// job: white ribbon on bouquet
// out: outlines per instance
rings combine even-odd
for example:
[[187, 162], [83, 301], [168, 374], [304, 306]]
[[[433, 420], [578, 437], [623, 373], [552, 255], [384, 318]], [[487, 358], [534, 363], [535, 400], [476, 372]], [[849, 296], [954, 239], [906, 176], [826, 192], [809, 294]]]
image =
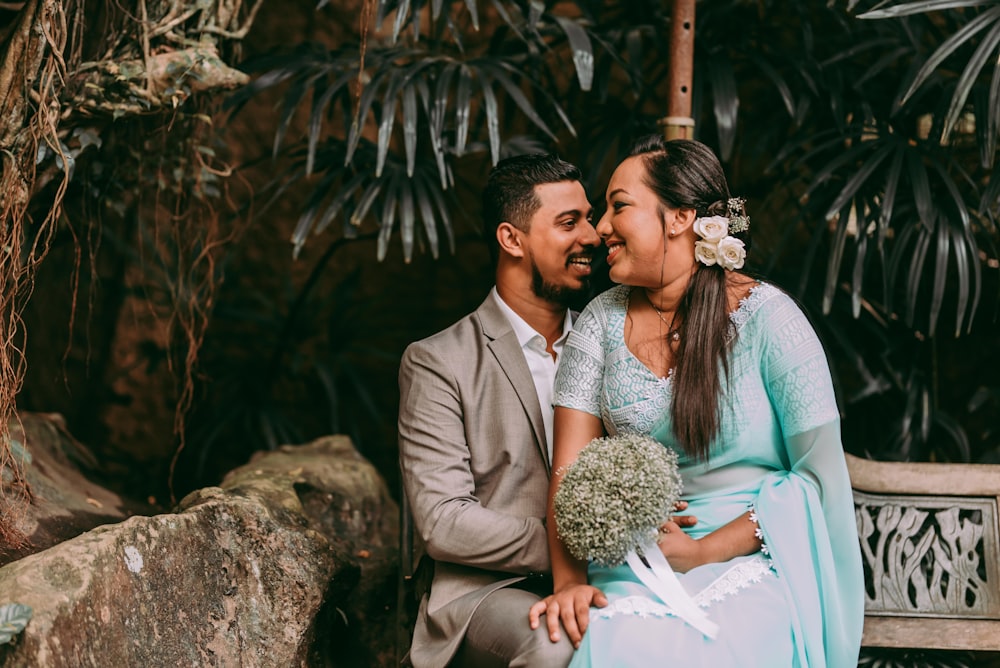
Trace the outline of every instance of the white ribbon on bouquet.
[[671, 567], [655, 542], [650, 541], [640, 547], [648, 565], [644, 563], [635, 550], [629, 552], [626, 561], [639, 580], [668, 606], [674, 614], [711, 639], [717, 637], [718, 625], [711, 621], [704, 610], [700, 608], [683, 588]]

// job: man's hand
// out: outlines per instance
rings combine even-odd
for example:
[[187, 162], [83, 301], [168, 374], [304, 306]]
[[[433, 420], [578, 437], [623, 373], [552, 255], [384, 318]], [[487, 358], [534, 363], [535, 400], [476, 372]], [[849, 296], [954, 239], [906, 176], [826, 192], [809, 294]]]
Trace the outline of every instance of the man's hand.
[[546, 597], [532, 606], [529, 612], [529, 623], [532, 630], [539, 627], [541, 614], [545, 616], [551, 642], [557, 642], [560, 638], [560, 620], [574, 648], [578, 648], [589, 622], [590, 607], [604, 607], [609, 603], [603, 592], [595, 587], [583, 584], [575, 584]]

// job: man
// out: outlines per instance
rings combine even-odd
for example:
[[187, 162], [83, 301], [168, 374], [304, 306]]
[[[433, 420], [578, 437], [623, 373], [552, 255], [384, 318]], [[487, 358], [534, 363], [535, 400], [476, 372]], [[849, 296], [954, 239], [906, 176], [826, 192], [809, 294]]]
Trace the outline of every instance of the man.
[[409, 346], [403, 355], [399, 376], [400, 389], [399, 440], [402, 477], [416, 527], [434, 564], [433, 581], [418, 614], [410, 655], [414, 668], [457, 666], [566, 666], [574, 650], [565, 635], [552, 643], [544, 626], [532, 631], [527, 621], [530, 605], [552, 591], [545, 522], [552, 440], [551, 388], [559, 353], [572, 324], [567, 304], [586, 291], [598, 237], [591, 222], [592, 213], [577, 168], [550, 155], [536, 154], [503, 159], [490, 173], [483, 197], [484, 225], [496, 263], [496, 286], [478, 309], [444, 331]]

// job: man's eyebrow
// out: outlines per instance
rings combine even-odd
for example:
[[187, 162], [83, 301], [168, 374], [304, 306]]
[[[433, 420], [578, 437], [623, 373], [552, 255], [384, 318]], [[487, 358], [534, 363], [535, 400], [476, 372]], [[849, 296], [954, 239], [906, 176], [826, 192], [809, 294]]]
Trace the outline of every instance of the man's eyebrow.
[[561, 219], [567, 216], [578, 217], [585, 217], [593, 212], [593, 207], [589, 207], [586, 213], [582, 212], [578, 209], [572, 209], [561, 212], [557, 214], [553, 217], [554, 220]]

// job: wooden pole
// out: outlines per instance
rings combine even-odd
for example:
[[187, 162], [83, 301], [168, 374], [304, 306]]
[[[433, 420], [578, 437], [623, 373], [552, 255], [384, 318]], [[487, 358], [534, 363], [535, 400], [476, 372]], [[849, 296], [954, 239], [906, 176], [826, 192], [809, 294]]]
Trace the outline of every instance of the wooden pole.
[[658, 121], [667, 140], [678, 138], [693, 138], [694, 130], [694, 120], [692, 116], [692, 95], [695, 16], [695, 0], [674, 0], [671, 19], [669, 93], [668, 115]]

